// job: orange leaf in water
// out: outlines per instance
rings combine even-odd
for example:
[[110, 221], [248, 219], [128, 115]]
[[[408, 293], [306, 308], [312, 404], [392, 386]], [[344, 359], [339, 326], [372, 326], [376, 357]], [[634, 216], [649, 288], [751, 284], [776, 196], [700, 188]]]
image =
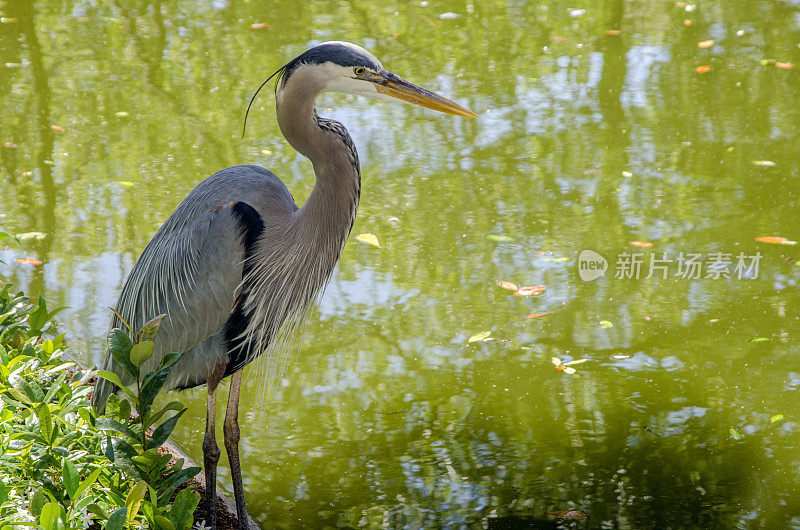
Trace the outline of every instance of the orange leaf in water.
[[714, 39], [710, 39], [708, 40], [701, 41], [697, 43], [697, 47], [703, 49], [709, 48], [713, 46], [714, 44]]
[[621, 34], [621, 31], [619, 30], [606, 30], [605, 33], [606, 35], [613, 36], [617, 36]]
[[790, 62], [777, 62], [777, 61], [774, 63], [777, 68], [784, 69], [788, 69], [786, 70], [793, 68], [794, 64]]
[[542, 285], [537, 285], [535, 286], [527, 286], [519, 288], [516, 292], [512, 293], [516, 296], [532, 296], [543, 294], [546, 290], [546, 286]]
[[552, 41], [562, 41], [566, 40], [566, 38], [562, 36], [551, 36], [550, 39]]
[[654, 247], [654, 244], [650, 242], [632, 241], [628, 243], [633, 246], [650, 248], [649, 247]]
[[525, 318], [530, 319], [535, 319], [544, 316], [552, 314], [548, 312], [541, 312], [539, 313], [533, 313], [526, 316]]
[[712, 70], [712, 66], [710, 65], [700, 65], [694, 70], [699, 74], [703, 74], [707, 73]]
[[505, 289], [513, 291], [517, 291], [519, 288], [517, 285], [511, 282], [502, 280], [496, 280], [495, 284], [504, 289]]
[[692, 21], [688, 19], [684, 19], [683, 21], [683, 25], [687, 27], [689, 27], [693, 25], [693, 23]]
[[59, 132], [63, 132], [64, 130], [65, 129], [61, 126], [57, 125], [51, 125], [50, 128], [54, 131]]
[[567, 367], [564, 365], [562, 364], [555, 367], [556, 372], [557, 371], [562, 371], [566, 369]]
[[763, 243], [776, 244], [793, 245], [797, 243], [784, 237], [774, 236], [763, 236], [761, 237], [756, 237], [755, 240]]
[[561, 511], [556, 511], [548, 513], [547, 516], [553, 518], [566, 519], [579, 520], [583, 520], [588, 519], [587, 515], [577, 510], [563, 510]]
[[255, 23], [250, 26], [250, 29], [256, 30], [261, 29], [267, 29], [271, 26], [269, 25], [271, 24], [263, 22], [265, 23]]
[[39, 259], [27, 257], [28, 258], [18, 258], [14, 261], [21, 264], [34, 266], [38, 266], [42, 265], [42, 263]]

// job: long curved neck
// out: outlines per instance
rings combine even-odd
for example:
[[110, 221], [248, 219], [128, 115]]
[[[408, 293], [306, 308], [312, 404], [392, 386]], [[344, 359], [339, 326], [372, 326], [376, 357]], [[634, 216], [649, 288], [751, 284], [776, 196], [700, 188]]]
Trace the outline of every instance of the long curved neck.
[[360, 196], [360, 166], [355, 146], [347, 131], [341, 123], [317, 116], [313, 105], [318, 92], [303, 89], [296, 84], [279, 94], [277, 105], [277, 118], [282, 133], [293, 148], [310, 159], [313, 165], [316, 179], [314, 187], [309, 197], [297, 214], [297, 223], [308, 230], [304, 233], [322, 236], [331, 243], [330, 239], [336, 239], [340, 250], [348, 236], [354, 220]]

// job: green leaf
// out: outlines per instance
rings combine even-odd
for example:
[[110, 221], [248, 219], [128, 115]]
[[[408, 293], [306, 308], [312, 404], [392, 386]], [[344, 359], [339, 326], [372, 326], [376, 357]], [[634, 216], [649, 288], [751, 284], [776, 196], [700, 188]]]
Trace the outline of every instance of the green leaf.
[[155, 515], [154, 518], [158, 530], [176, 530], [176, 527], [172, 521], [161, 515]]
[[98, 376], [111, 382], [126, 393], [128, 396], [134, 400], [134, 403], [139, 403], [135, 393], [130, 390], [127, 386], [123, 385], [118, 375], [112, 372], [105, 370], [98, 370], [97, 373]]
[[9, 495], [9, 489], [7, 485], [0, 479], [0, 505], [4, 504], [8, 499]]
[[154, 341], [146, 341], [144, 342], [139, 342], [132, 347], [130, 354], [130, 362], [138, 368], [152, 355], [154, 347]]
[[43, 507], [46, 503], [48, 499], [44, 488], [42, 487], [37, 490], [33, 495], [30, 502], [29, 509], [30, 513], [36, 517], [38, 517]]
[[63, 507], [59, 504], [55, 502], [49, 502], [42, 507], [40, 515], [40, 526], [45, 530], [58, 530], [64, 528], [64, 519], [66, 519], [66, 515]]
[[731, 427], [729, 431], [732, 438], [737, 441], [742, 439], [743, 435], [740, 431], [735, 428]]
[[190, 468], [181, 469], [170, 474], [166, 477], [164, 481], [160, 483], [159, 488], [160, 492], [158, 500], [161, 503], [166, 503], [169, 499], [172, 493], [176, 488], [195, 476], [201, 471], [201, 467], [188, 467]]
[[48, 314], [44, 297], [40, 293], [37, 309], [29, 315], [28, 322], [32, 331], [40, 331], [48, 321]]
[[106, 523], [105, 528], [107, 530], [124, 530], [125, 527], [127, 510], [126, 508], [119, 508], [109, 517]]
[[133, 521], [137, 514], [138, 514], [141, 503], [147, 490], [147, 483], [143, 481], [139, 481], [128, 494], [125, 500], [125, 505], [127, 509], [126, 518], [129, 521]]
[[173, 411], [177, 411], [181, 410], [185, 407], [181, 402], [177, 401], [172, 401], [163, 407], [158, 411], [152, 414], [150, 414], [147, 420], [143, 426], [144, 429], [146, 429], [160, 420], [166, 412]]
[[614, 324], [611, 322], [607, 320], [603, 320], [599, 323], [602, 328], [606, 329], [614, 327]]
[[138, 369], [130, 360], [130, 354], [133, 344], [129, 335], [124, 331], [118, 328], [114, 328], [109, 334], [107, 338], [107, 342], [108, 348], [115, 362], [125, 370], [130, 375], [134, 377], [138, 377]]
[[177, 530], [184, 530], [191, 527], [193, 523], [193, 514], [200, 500], [200, 495], [187, 488], [185, 488], [178, 493], [167, 515]]
[[514, 238], [511, 237], [506, 235], [498, 234], [489, 234], [485, 237], [491, 241], [500, 242], [513, 242]]
[[77, 469], [73, 463], [65, 459], [62, 470], [62, 477], [64, 486], [69, 497], [74, 503], [75, 493], [79, 485], [79, 474]]
[[757, 336], [759, 337], [754, 337], [747, 339], [747, 342], [750, 342], [755, 343], [769, 341], [770, 339], [766, 337], [765, 337]]
[[154, 431], [148, 442], [149, 447], [159, 447], [166, 441], [174, 429], [175, 426], [180, 418], [187, 409], [184, 409], [172, 416], [159, 425]]
[[79, 497], [80, 498], [85, 491], [92, 486], [99, 476], [102, 471], [102, 468], [98, 467], [88, 475], [86, 479], [83, 480], [75, 491], [74, 495], [70, 495], [73, 501], [73, 505]]
[[166, 314], [162, 314], [147, 322], [141, 329], [139, 336], [139, 342], [153, 341], [160, 328], [161, 322], [166, 316]]
[[135, 441], [140, 439], [139, 435], [127, 426], [111, 418], [105, 417], [96, 418], [95, 425], [98, 430], [105, 431], [110, 431], [118, 433], [128, 437]]
[[783, 419], [785, 415], [781, 414], [775, 414], [777, 415], [773, 415], [770, 419], [770, 423], [774, 423], [779, 421]]
[[153, 401], [162, 387], [172, 366], [180, 357], [180, 353], [170, 353], [165, 356], [157, 368], [146, 376], [142, 385], [139, 398], [141, 411], [146, 415]]
[[[41, 399], [37, 400], [35, 392], [28, 382], [16, 373], [9, 375], [9, 382], [15, 390], [19, 391], [23, 395], [24, 395], [28, 404], [32, 404], [41, 401]], [[16, 395], [12, 394], [15, 398], [19, 399]]]
[[48, 445], [52, 445], [54, 431], [53, 426], [53, 422], [49, 408], [48, 403], [42, 403], [34, 410], [39, 421], [40, 431], [41, 436]]

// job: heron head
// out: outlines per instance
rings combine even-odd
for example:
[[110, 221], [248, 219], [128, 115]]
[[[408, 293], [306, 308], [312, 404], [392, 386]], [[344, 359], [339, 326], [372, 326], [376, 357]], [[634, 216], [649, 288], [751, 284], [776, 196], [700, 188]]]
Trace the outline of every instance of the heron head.
[[477, 116], [467, 109], [447, 99], [403, 79], [387, 71], [376, 57], [361, 47], [347, 42], [331, 41], [314, 46], [284, 66], [277, 90], [278, 99], [291, 92], [311, 91], [317, 93], [326, 91], [347, 93], [387, 100], [400, 100], [442, 112], [467, 117]]

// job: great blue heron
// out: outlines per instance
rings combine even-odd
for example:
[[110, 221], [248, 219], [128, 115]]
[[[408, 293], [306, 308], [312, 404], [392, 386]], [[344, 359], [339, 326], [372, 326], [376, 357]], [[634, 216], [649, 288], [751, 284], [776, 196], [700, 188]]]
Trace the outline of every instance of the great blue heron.
[[[224, 428], [224, 442], [230, 463], [239, 527], [248, 527], [238, 450], [238, 407], [242, 368], [263, 352], [276, 346], [278, 337], [297, 326], [328, 281], [353, 226], [360, 195], [360, 167], [354, 143], [342, 123], [316, 115], [315, 100], [321, 92], [334, 91], [388, 99], [396, 98], [435, 110], [466, 117], [476, 117], [471, 111], [386, 71], [372, 53], [347, 42], [328, 42], [312, 47], [279, 69], [276, 90], [277, 118], [281, 131], [292, 147], [312, 161], [316, 180], [313, 190], [302, 208], [298, 208], [284, 183], [268, 170], [252, 165], [235, 166], [215, 173], [194, 188], [156, 233], [143, 252], [125, 282], [115, 309], [135, 330], [157, 315], [166, 314], [155, 341], [154, 353], [141, 369], [152, 370], [169, 351], [183, 353], [168, 377], [165, 388], [178, 390], [208, 384], [206, 428], [203, 445], [207, 504], [212, 526], [216, 523], [216, 468], [220, 454], [215, 437], [216, 389], [223, 377], [232, 376]], [[113, 387], [106, 380], [97, 381], [93, 403], [101, 411]], [[104, 367], [124, 376], [109, 353]], [[111, 326], [122, 325], [117, 316]]]

